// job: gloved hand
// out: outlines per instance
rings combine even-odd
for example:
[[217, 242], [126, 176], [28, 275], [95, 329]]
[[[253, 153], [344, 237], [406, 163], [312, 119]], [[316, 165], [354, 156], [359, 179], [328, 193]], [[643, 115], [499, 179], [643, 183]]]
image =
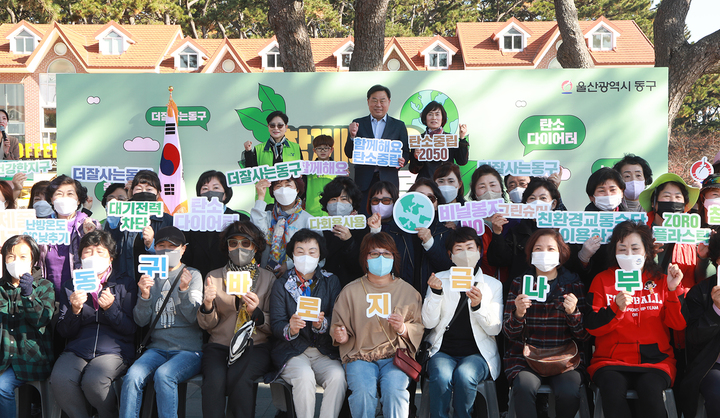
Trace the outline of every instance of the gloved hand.
[[19, 286], [21, 289], [21, 296], [28, 296], [32, 294], [33, 290], [32, 285], [35, 279], [28, 273], [24, 273], [20, 278]]
[[595, 235], [584, 242], [582, 248], [578, 254], [580, 261], [584, 263], [588, 263], [593, 255], [597, 252], [601, 245], [601, 240], [599, 236]]

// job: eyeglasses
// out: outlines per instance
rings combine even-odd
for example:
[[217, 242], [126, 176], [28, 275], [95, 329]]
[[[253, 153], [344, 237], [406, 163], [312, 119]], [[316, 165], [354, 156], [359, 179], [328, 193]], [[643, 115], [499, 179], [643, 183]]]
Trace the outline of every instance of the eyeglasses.
[[377, 205], [381, 203], [385, 204], [386, 205], [392, 204], [393, 202], [392, 198], [388, 197], [381, 198], [373, 197], [370, 201], [372, 206], [373, 205]]
[[276, 124], [270, 123], [268, 126], [271, 128], [276, 128], [281, 129], [286, 125], [282, 124]]
[[247, 239], [230, 239], [226, 242], [228, 243], [228, 247], [231, 249], [238, 248], [236, 247], [240, 246], [243, 248], [247, 249], [251, 248], [253, 244], [251, 240]]
[[318, 151], [323, 152], [330, 151], [331, 149], [331, 147], [326, 146], [322, 146], [320, 147], [316, 147], [315, 150]]
[[388, 251], [373, 251], [368, 253], [368, 258], [373, 259], [375, 259], [381, 256], [385, 257], [386, 258], [394, 258], [392, 253]]

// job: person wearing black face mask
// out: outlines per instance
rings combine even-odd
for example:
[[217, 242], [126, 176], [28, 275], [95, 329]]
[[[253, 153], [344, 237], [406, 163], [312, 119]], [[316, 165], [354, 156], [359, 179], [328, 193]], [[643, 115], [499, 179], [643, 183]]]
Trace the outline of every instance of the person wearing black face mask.
[[[229, 261], [227, 252], [218, 251], [220, 244], [220, 232], [212, 231], [184, 231], [188, 244], [182, 259], [183, 262], [198, 269], [204, 278], [211, 271], [225, 265]], [[205, 197], [210, 201], [215, 197], [224, 207], [224, 214], [237, 214], [240, 221], [250, 220], [248, 216], [233, 210], [226, 206], [233, 196], [233, 191], [227, 184], [225, 173], [213, 170], [202, 173], [196, 184], [196, 196]]]
[[[639, 202], [648, 213], [648, 226], [662, 226], [667, 213], [686, 213], [693, 207], [699, 196], [699, 189], [687, 185], [682, 178], [675, 174], [667, 173], [660, 176], [644, 191], [639, 195]], [[705, 271], [705, 264], [698, 262], [697, 247], [693, 244], [668, 243], [661, 246], [661, 250], [656, 256], [663, 273], [667, 274], [669, 264], [677, 264], [683, 272], [684, 276], [682, 284], [688, 289], [709, 276]]]

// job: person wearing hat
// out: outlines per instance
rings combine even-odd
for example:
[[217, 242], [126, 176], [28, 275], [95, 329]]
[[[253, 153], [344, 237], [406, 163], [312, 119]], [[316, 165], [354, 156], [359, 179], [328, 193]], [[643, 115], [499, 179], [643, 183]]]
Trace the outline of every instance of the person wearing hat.
[[[226, 394], [227, 398], [227, 414], [236, 417], [253, 417], [255, 400], [253, 388], [255, 380], [269, 372], [272, 366], [270, 353], [273, 345], [270, 315], [270, 296], [275, 280], [275, 274], [259, 266], [259, 256], [267, 246], [264, 233], [250, 221], [237, 221], [226, 227], [221, 236], [221, 251], [227, 253], [229, 260], [226, 265], [208, 273], [205, 282], [203, 302], [197, 314], [199, 326], [210, 334], [209, 342], [203, 346], [202, 371], [203, 375], [202, 392], [202, 417], [207, 418], [222, 418], [226, 416]], [[254, 321], [254, 330], [251, 335], [252, 339], [242, 354], [232, 364], [228, 364], [231, 342], [236, 333], [249, 321]], [[228, 275], [232, 272], [248, 272], [251, 279], [250, 290], [243, 294], [229, 291]]]
[[[146, 274], [142, 275], [138, 284], [138, 299], [133, 311], [134, 322], [139, 326], [151, 325], [151, 336], [147, 349], [130, 367], [123, 381], [120, 406], [120, 418], [139, 417], [142, 403], [143, 390], [151, 376], [154, 383], [159, 417], [176, 417], [179, 400], [177, 387], [179, 383], [187, 380], [200, 373], [202, 354], [202, 332], [197, 323], [197, 312], [202, 300], [202, 277], [199, 271], [180, 262], [186, 247], [186, 239], [182, 231], [172, 225], [157, 230], [154, 247], [156, 255], [164, 255], [168, 257], [168, 271], [165, 278], [159, 272], [152, 277]], [[155, 322], [158, 315], [161, 317]]]
[[[699, 189], [687, 185], [681, 177], [672, 173], [666, 173], [661, 175], [639, 195], [639, 202], [648, 214], [648, 226], [662, 226], [665, 213], [687, 213], [695, 204], [700, 193]], [[707, 277], [703, 269], [698, 269], [698, 250], [695, 244], [667, 243], [662, 245], [656, 256], [658, 264], [665, 275], [670, 264], [677, 264], [683, 273], [683, 280], [682, 284], [687, 290]]]

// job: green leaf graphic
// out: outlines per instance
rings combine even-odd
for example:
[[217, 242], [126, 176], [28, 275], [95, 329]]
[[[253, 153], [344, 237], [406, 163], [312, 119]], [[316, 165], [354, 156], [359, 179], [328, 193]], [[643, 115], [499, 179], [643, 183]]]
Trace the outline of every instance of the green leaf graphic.
[[243, 126], [247, 129], [253, 132], [253, 135], [255, 139], [262, 143], [266, 142], [269, 136], [266, 118], [271, 112], [270, 110], [264, 112], [258, 108], [247, 108], [243, 109], [236, 109], [237, 112]]
[[284, 98], [280, 95], [275, 93], [275, 92], [271, 87], [259, 84], [258, 93], [258, 98], [261, 102], [261, 107], [262, 111], [270, 113], [277, 110], [284, 112], [286, 111], [286, 104]]

